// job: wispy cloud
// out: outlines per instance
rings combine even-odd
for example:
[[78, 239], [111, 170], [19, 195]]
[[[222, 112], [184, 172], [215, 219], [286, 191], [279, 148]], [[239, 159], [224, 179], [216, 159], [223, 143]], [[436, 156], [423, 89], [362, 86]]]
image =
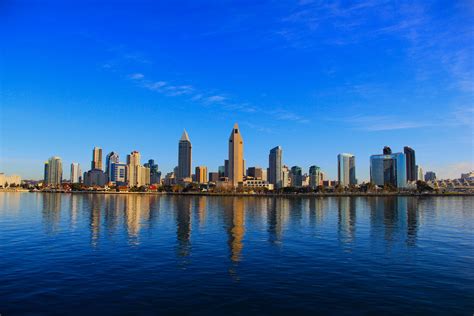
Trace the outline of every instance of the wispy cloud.
[[393, 115], [366, 115], [360, 114], [339, 119], [329, 119], [343, 122], [348, 124], [353, 128], [360, 130], [372, 132], [379, 131], [402, 130], [406, 129], [429, 128], [435, 128], [440, 129], [454, 127], [467, 127], [473, 134], [474, 114], [474, 109], [471, 107], [459, 107], [445, 115], [437, 117], [432, 116], [429, 121], [421, 119], [417, 120], [407, 120], [405, 117]]

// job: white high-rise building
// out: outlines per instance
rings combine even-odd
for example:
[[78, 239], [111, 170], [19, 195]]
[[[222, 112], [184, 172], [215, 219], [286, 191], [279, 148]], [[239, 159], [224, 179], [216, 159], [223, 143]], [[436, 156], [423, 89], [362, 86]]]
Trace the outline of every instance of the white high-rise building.
[[62, 182], [62, 161], [60, 157], [55, 156], [50, 158], [49, 159], [47, 165], [47, 171], [46, 184], [52, 186], [60, 186]]
[[79, 163], [71, 163], [70, 175], [70, 179], [71, 183], [81, 183], [82, 175], [81, 169]]

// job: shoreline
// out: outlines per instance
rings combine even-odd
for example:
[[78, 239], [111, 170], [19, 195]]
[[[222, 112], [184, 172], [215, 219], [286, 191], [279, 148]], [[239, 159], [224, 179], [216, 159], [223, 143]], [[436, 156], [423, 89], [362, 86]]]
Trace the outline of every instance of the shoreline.
[[78, 194], [92, 194], [115, 195], [137, 194], [142, 195], [161, 195], [194, 196], [219, 196], [242, 197], [387, 197], [394, 196], [411, 197], [409, 196], [418, 197], [426, 197], [437, 196], [441, 197], [464, 196], [474, 196], [474, 193], [464, 192], [431, 193], [403, 192], [364, 193], [360, 192], [348, 193], [336, 193], [332, 192], [324, 193], [298, 193], [294, 194], [288, 193], [267, 193], [263, 194], [233, 193], [225, 192], [227, 193], [197, 192], [133, 192], [99, 191], [71, 191], [67, 192], [55, 191], [40, 191], [18, 190], [0, 190], [0, 193], [7, 192], [5, 193], [17, 192], [21, 193], [25, 192], [30, 193], [45, 193]]

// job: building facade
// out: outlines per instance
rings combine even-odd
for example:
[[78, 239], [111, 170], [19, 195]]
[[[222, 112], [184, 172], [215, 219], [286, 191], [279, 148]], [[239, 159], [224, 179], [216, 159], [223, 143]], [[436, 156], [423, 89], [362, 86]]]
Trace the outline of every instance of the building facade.
[[191, 172], [192, 164], [192, 148], [190, 140], [186, 130], [184, 130], [181, 138], [179, 142], [178, 155], [178, 171], [177, 178], [179, 179], [190, 178], [192, 171]]
[[347, 153], [342, 153], [338, 155], [338, 181], [340, 185], [344, 186], [355, 185], [357, 184], [355, 164], [355, 156], [351, 154]]
[[71, 163], [70, 175], [70, 179], [71, 183], [81, 183], [82, 181], [82, 172], [79, 163]]
[[268, 178], [268, 182], [274, 185], [275, 188], [280, 188], [284, 187], [283, 182], [283, 177], [282, 150], [282, 146], [277, 146], [270, 150], [269, 159]]
[[98, 147], [94, 147], [92, 154], [91, 169], [91, 170], [96, 169], [98, 169], [103, 170], [102, 153], [102, 149]]
[[127, 155], [127, 180], [128, 184], [130, 187], [139, 186], [139, 184], [141, 179], [141, 175], [139, 174], [140, 170], [139, 168], [140, 166], [140, 158], [141, 160], [140, 154], [138, 151], [134, 151]]
[[388, 155], [372, 155], [370, 158], [370, 178], [372, 183], [378, 186], [383, 186], [389, 184], [395, 187], [400, 188], [404, 188], [407, 186], [406, 171], [406, 159], [404, 153], [395, 153]]
[[207, 183], [208, 181], [207, 175], [208, 175], [207, 167], [205, 166], [197, 166], [195, 169], [195, 174], [196, 182], [201, 183]]
[[236, 187], [243, 181], [244, 171], [243, 146], [243, 141], [237, 122], [233, 128], [231, 134], [229, 138], [229, 153], [228, 166], [229, 180], [232, 186]]
[[314, 189], [321, 185], [322, 185], [322, 177], [320, 167], [314, 165], [309, 167], [309, 186]]
[[301, 187], [303, 184], [303, 179], [302, 168], [298, 166], [292, 166], [291, 169], [290, 173], [291, 185], [293, 187]]
[[127, 164], [123, 163], [112, 163], [110, 168], [111, 178], [108, 179], [109, 181], [118, 186], [125, 186], [127, 182]]
[[424, 178], [426, 182], [431, 181], [435, 181], [437, 179], [436, 174], [435, 172], [431, 171], [427, 171], [424, 177]]
[[106, 161], [105, 172], [108, 178], [108, 181], [113, 181], [112, 178], [112, 164], [117, 163], [119, 163], [119, 157], [118, 153], [112, 152], [110, 152], [106, 157]]
[[415, 150], [407, 146], [404, 147], [404, 152], [406, 159], [406, 161], [407, 181], [416, 181], [417, 179], [416, 161], [415, 156]]
[[62, 161], [60, 157], [55, 156], [50, 158], [49, 158], [48, 162], [45, 166], [45, 172], [47, 168], [47, 170], [46, 185], [56, 187], [60, 186], [62, 182], [63, 169], [62, 168]]
[[247, 177], [250, 177], [257, 180], [263, 180], [263, 169], [259, 167], [249, 167], [247, 170]]

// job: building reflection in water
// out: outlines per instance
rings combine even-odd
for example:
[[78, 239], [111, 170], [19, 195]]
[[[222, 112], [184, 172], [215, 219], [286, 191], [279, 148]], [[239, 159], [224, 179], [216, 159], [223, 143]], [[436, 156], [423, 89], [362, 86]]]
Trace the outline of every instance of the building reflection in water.
[[136, 194], [132, 194], [127, 196], [125, 204], [125, 221], [130, 245], [139, 245], [139, 238], [140, 230], [142, 226], [142, 219], [149, 219], [150, 209], [150, 205], [149, 196], [147, 196]]
[[102, 207], [104, 202], [104, 197], [101, 195], [95, 194], [86, 195], [90, 202], [90, 218], [91, 240], [91, 245], [95, 248], [98, 244], [100, 236]]
[[174, 196], [172, 199], [172, 204], [175, 204], [176, 214], [176, 224], [177, 228], [176, 232], [177, 238], [177, 252], [180, 257], [185, 257], [189, 256], [190, 252], [191, 225], [191, 218], [192, 202], [191, 197], [179, 196]]
[[199, 227], [204, 227], [204, 226], [206, 219], [206, 215], [207, 197], [205, 196], [200, 196], [195, 198], [195, 207], [197, 216], [197, 220], [199, 224]]
[[267, 221], [269, 237], [268, 241], [272, 244], [281, 246], [284, 226], [288, 219], [289, 209], [289, 199], [276, 197], [267, 200]]
[[43, 204], [42, 207], [42, 213], [43, 223], [45, 230], [47, 234], [52, 234], [57, 233], [59, 229], [60, 217], [61, 208], [62, 194], [50, 193], [42, 193], [42, 199]]
[[338, 231], [339, 241], [346, 243], [353, 242], [355, 238], [356, 226], [356, 199], [349, 197], [337, 197], [338, 213]]
[[243, 240], [245, 232], [244, 221], [245, 221], [244, 204], [244, 199], [236, 197], [229, 197], [224, 199], [224, 219], [227, 233], [228, 237], [228, 244], [230, 251], [230, 258], [232, 262], [236, 263], [241, 260], [241, 254], [243, 247]]

